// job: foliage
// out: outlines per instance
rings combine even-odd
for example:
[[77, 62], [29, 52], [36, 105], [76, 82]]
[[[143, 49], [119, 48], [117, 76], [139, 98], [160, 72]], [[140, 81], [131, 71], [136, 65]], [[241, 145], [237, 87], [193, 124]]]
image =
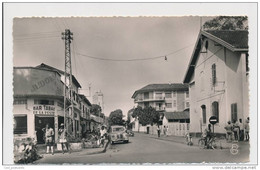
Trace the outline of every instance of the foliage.
[[208, 30], [247, 30], [248, 28], [248, 17], [246, 16], [220, 16], [206, 22], [205, 23], [203, 26], [203, 29]]
[[156, 111], [153, 107], [149, 106], [150, 107], [145, 107], [143, 110], [142, 107], [138, 106], [133, 112], [133, 113], [132, 117], [136, 118], [140, 121], [138, 122], [144, 126], [149, 124], [152, 125], [159, 122], [160, 115], [159, 112]]
[[108, 119], [110, 127], [112, 125], [124, 125], [123, 117], [123, 113], [121, 109], [117, 109], [117, 110], [111, 112], [109, 116], [109, 119]]
[[90, 109], [90, 113], [94, 115], [99, 116], [101, 117], [102, 113], [101, 114], [102, 110], [100, 106], [96, 104], [92, 104], [91, 108]]

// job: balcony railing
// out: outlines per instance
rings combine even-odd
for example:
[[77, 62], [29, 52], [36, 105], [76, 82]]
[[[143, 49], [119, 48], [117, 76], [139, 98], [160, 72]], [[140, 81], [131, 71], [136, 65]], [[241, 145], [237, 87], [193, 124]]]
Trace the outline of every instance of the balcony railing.
[[165, 111], [165, 107], [158, 107], [158, 105], [155, 109], [157, 110], [155, 111]]
[[139, 102], [143, 102], [156, 101], [164, 101], [165, 99], [165, 97], [156, 97], [154, 98], [146, 98], [142, 99], [144, 98], [135, 99], [134, 101], [138, 103]]

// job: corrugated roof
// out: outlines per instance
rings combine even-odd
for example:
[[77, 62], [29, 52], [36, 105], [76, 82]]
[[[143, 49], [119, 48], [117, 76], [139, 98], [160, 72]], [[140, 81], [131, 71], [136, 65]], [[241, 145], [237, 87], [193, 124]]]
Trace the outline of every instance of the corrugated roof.
[[179, 120], [186, 119], [190, 119], [190, 116], [189, 111], [184, 111], [182, 112], [165, 112], [164, 114], [165, 118], [169, 120], [170, 119]]
[[188, 90], [188, 85], [180, 83], [174, 83], [170, 84], [150, 84], [134, 92], [133, 96], [131, 97], [133, 98], [139, 93], [154, 91], [183, 91]]

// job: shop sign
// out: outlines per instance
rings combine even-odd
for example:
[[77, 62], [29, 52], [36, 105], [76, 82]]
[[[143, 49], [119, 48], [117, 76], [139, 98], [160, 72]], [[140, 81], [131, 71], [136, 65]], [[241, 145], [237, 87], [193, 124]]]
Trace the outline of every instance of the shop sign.
[[55, 113], [55, 106], [49, 105], [34, 105], [33, 108], [33, 114], [49, 115], [54, 115]]

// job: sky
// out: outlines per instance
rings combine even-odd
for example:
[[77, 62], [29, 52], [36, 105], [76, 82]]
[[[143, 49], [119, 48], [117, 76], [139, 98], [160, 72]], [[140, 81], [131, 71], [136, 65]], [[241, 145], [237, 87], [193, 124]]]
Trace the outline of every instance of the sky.
[[[107, 117], [115, 109], [122, 109], [124, 116], [134, 106], [134, 102], [131, 97], [135, 91], [149, 84], [162, 83], [182, 83], [195, 44], [200, 30], [200, 17], [194, 16], [184, 17], [91, 17], [51, 18], [15, 18], [13, 21], [13, 66], [36, 66], [42, 63], [64, 70], [65, 50], [64, 40], [61, 39], [61, 34], [66, 29], [70, 29], [73, 34], [73, 39], [71, 44], [72, 66], [72, 72], [82, 86], [81, 93], [86, 95], [89, 100], [93, 101], [88, 90], [90, 85], [92, 95], [97, 91], [101, 91], [104, 95], [104, 112]], [[213, 17], [202, 17], [202, 24], [206, 21]], [[142, 60], [148, 58], [154, 58], [156, 59]], [[167, 55], [167, 61], [163, 56]]]

